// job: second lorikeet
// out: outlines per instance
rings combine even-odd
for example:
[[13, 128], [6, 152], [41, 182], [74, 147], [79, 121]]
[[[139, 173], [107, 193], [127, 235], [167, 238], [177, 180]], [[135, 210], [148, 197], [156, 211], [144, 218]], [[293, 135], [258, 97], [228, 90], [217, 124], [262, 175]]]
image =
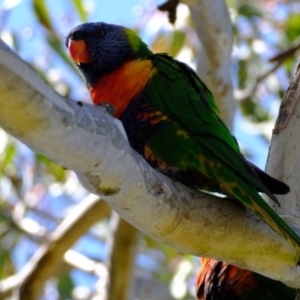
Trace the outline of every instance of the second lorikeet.
[[297, 295], [297, 289], [291, 288], [282, 283], [282, 282], [271, 279], [257, 273], [239, 268], [229, 264], [211, 259], [205, 258], [201, 258], [201, 269], [197, 277], [196, 284], [196, 294], [198, 300], [277, 300], [295, 300]]
[[153, 54], [147, 46], [133, 30], [121, 26], [99, 22], [97, 23], [86, 23], [76, 27], [69, 34], [66, 41], [70, 54], [84, 78], [94, 105], [109, 104], [114, 107], [114, 116], [122, 121], [131, 146], [153, 167], [161, 170], [176, 169], [176, 179], [188, 186], [213, 192], [221, 193], [235, 199], [251, 210], [267, 223], [270, 227], [300, 250], [300, 238], [275, 212], [262, 198], [258, 192], [263, 192], [278, 204], [275, 194], [285, 194], [289, 192], [289, 188], [285, 183], [273, 178], [245, 159], [240, 150], [237, 142], [219, 116], [217, 107], [211, 92], [191, 68], [166, 54]]

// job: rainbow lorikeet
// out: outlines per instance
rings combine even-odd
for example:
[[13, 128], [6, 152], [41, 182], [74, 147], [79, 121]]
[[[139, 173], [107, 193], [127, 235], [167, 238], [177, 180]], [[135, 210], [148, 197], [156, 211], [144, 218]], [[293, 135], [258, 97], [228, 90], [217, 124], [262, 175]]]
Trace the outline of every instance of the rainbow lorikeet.
[[247, 270], [241, 269], [227, 263], [205, 258], [201, 258], [202, 267], [197, 277], [196, 284], [196, 294], [198, 300], [277, 300], [295, 300], [297, 295], [297, 289], [291, 288], [279, 281], [274, 280], [253, 272]]
[[211, 92], [191, 68], [166, 54], [153, 54], [135, 32], [125, 27], [100, 22], [98, 23], [87, 23], [76, 27], [69, 34], [66, 41], [70, 54], [84, 78], [94, 104], [98, 105], [109, 104], [113, 106], [114, 116], [122, 121], [131, 146], [146, 159], [152, 167], [162, 170], [175, 169], [175, 179], [186, 185], [199, 189], [221, 193], [237, 200], [264, 220], [270, 227], [300, 250], [300, 239], [261, 197], [259, 192], [265, 193], [278, 204], [275, 194], [287, 194], [290, 188], [284, 183], [271, 177], [244, 158], [235, 139], [218, 115], [218, 110]]

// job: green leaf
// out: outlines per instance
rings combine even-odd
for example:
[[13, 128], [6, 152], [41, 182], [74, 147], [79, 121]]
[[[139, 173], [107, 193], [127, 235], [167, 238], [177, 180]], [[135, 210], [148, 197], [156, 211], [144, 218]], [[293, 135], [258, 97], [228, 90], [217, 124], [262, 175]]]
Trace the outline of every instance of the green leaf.
[[[66, 179], [66, 170], [61, 166], [52, 161], [44, 156], [40, 154], [36, 154], [36, 159], [38, 164], [41, 164], [38, 166], [42, 167], [44, 172], [53, 176], [57, 182], [64, 182]], [[45, 171], [44, 169], [45, 167]]]
[[86, 11], [84, 4], [83, 6], [83, 1], [79, 0], [73, 0], [73, 3], [77, 11], [81, 21], [84, 22], [88, 21], [87, 20], [87, 15], [88, 17], [87, 9]]
[[[286, 59], [283, 65], [287, 73], [287, 76], [290, 77], [293, 75], [295, 67], [295, 58], [293, 57], [289, 57], [291, 58]], [[283, 99], [282, 97], [281, 99]]]
[[69, 274], [63, 274], [58, 277], [58, 285], [57, 285], [60, 297], [60, 299], [72, 299], [72, 291], [74, 287], [74, 284], [72, 279]]
[[243, 59], [240, 59], [238, 62], [238, 85], [239, 89], [242, 89], [246, 88], [247, 81], [248, 77], [248, 64], [247, 60]]
[[6, 146], [4, 155], [0, 162], [0, 173], [2, 173], [4, 169], [7, 165], [12, 163], [14, 158], [16, 154], [15, 144], [11, 143], [10, 143]]
[[33, 9], [37, 18], [42, 25], [48, 30], [51, 32], [54, 32], [50, 17], [48, 9], [44, 0], [33, 0]]
[[249, 19], [253, 17], [261, 17], [263, 14], [259, 8], [251, 5], [243, 5], [239, 7], [238, 12], [239, 15], [242, 15]]
[[182, 48], [184, 44], [185, 39], [185, 35], [182, 31], [176, 30], [173, 33], [173, 37], [169, 52], [171, 56], [175, 57], [179, 52]]
[[264, 122], [270, 120], [271, 117], [269, 112], [265, 109], [263, 107], [259, 102], [254, 101], [254, 99], [247, 99], [247, 101], [244, 101], [240, 103], [241, 105], [241, 110], [244, 116], [246, 116], [250, 118], [252, 122], [258, 123], [260, 122]]
[[10, 251], [2, 249], [0, 249], [0, 278], [1, 280], [5, 278], [10, 275], [15, 273], [14, 265], [12, 259], [10, 255]]
[[286, 24], [285, 22], [285, 27], [284, 29], [287, 37], [290, 41], [294, 41], [296, 39], [300, 36], [300, 14], [291, 14], [287, 19]]

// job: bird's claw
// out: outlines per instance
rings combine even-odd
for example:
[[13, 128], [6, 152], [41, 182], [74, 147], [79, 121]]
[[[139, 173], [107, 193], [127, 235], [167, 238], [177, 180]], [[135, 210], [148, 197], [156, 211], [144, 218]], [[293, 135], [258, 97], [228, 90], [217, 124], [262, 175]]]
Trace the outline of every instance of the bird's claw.
[[97, 105], [97, 106], [109, 114], [113, 116], [114, 116], [115, 112], [115, 110], [114, 106], [108, 103], [101, 103]]

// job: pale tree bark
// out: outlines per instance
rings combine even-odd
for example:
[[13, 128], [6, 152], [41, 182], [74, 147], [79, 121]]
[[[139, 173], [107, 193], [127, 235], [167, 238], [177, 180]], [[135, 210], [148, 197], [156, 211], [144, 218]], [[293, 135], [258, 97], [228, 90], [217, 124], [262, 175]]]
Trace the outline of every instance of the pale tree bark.
[[218, 105], [222, 117], [229, 128], [232, 128], [233, 118], [235, 113], [236, 103], [233, 96], [233, 89], [231, 71], [231, 57], [233, 41], [233, 30], [228, 9], [224, 0], [182, 0], [181, 2], [189, 5], [191, 16], [194, 22], [201, 46], [200, 45], [197, 61], [197, 72], [202, 80], [206, 83], [211, 90]]
[[62, 165], [75, 171], [84, 186], [90, 191], [103, 197], [108, 204], [126, 220], [148, 235], [185, 253], [201, 256], [211, 257], [224, 261], [258, 272], [296, 287], [300, 287], [300, 275], [296, 266], [300, 254], [290, 245], [250, 212], [230, 201], [192, 190], [178, 183], [174, 183], [168, 178], [156, 172], [138, 155], [130, 148], [119, 121], [115, 120], [101, 110], [89, 105], [82, 106], [61, 97], [43, 82], [30, 67], [9, 50], [1, 43], [0, 54], [0, 124], [2, 128], [25, 143], [35, 151], [42, 153]]
[[[298, 65], [292, 78], [291, 79], [290, 85], [280, 106], [280, 110], [273, 133], [266, 170], [275, 177], [288, 183], [291, 189], [290, 193], [283, 197], [279, 197], [281, 208], [275, 207], [287, 222], [299, 230], [300, 226], [300, 216], [299, 212], [300, 200], [300, 149], [300, 134], [299, 130], [300, 114], [300, 106], [299, 102], [300, 98], [300, 88], [299, 84], [300, 74], [300, 65], [298, 61]], [[270, 200], [269, 204], [273, 205]]]

